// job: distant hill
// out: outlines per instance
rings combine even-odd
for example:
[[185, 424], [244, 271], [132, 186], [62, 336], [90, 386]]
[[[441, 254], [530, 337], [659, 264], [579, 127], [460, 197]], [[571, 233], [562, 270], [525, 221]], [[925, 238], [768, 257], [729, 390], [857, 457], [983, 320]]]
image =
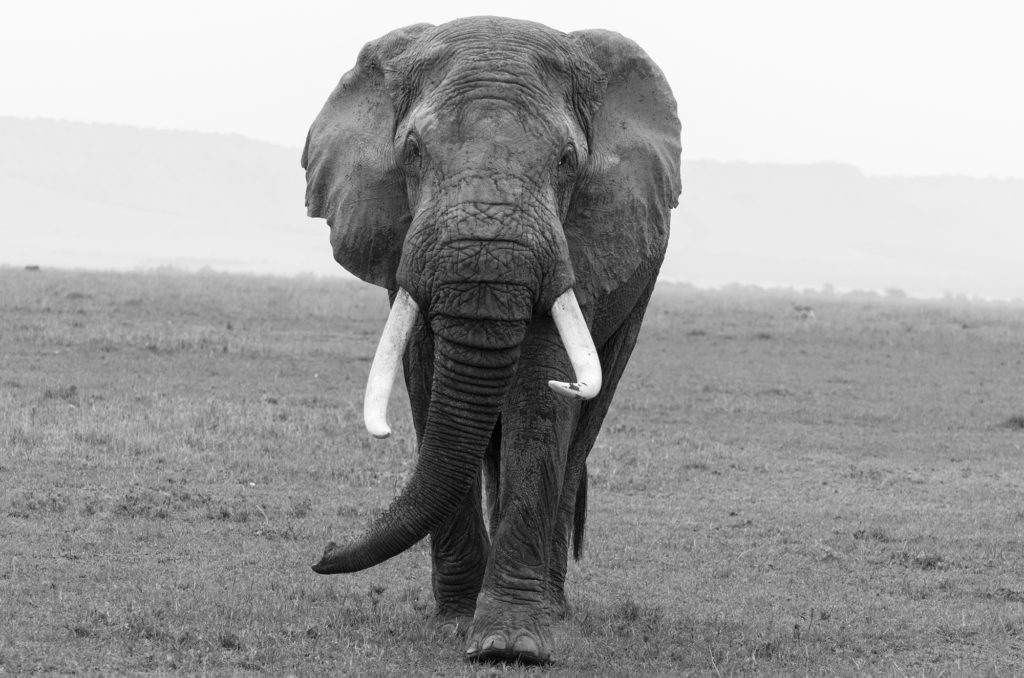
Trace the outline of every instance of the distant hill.
[[838, 288], [900, 288], [917, 295], [960, 294], [1024, 298], [1024, 180], [977, 179], [965, 177], [867, 177], [852, 167], [835, 164], [789, 165], [700, 162], [684, 163], [683, 195], [674, 217], [666, 275], [708, 284], [740, 282], [799, 287], [831, 284]]
[[[295, 149], [232, 136], [57, 121], [0, 118], [0, 264], [127, 269], [169, 266], [255, 272], [341, 274], [331, 255], [325, 223], [305, 217], [303, 174], [299, 164], [302, 130], [297, 131]], [[820, 288], [902, 289], [911, 294], [936, 295], [944, 293], [1024, 298], [1024, 180], [999, 180], [958, 177], [899, 178], [865, 176], [852, 167], [837, 164], [789, 165], [690, 161], [683, 164], [683, 197], [673, 217], [673, 235], [662, 278], [708, 285], [739, 283]]]
[[304, 177], [300, 165], [300, 150], [234, 136], [55, 121], [0, 118], [0, 230], [4, 235], [0, 263], [66, 267], [129, 269], [164, 266], [278, 273], [314, 272], [329, 273], [341, 272], [332, 258], [325, 221], [306, 218], [304, 203]]

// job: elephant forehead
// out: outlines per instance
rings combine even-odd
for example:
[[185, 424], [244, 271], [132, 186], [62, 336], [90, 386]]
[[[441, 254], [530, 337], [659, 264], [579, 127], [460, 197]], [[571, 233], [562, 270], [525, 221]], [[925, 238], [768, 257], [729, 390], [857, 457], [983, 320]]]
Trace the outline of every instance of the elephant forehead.
[[499, 180], [529, 177], [553, 163], [565, 140], [576, 137], [571, 121], [561, 106], [553, 102], [546, 103], [535, 99], [518, 104], [512, 96], [509, 101], [479, 100], [451, 101], [420, 109], [409, 121], [409, 126], [417, 128], [421, 132], [431, 158], [445, 166], [448, 180], [485, 179]]
[[477, 17], [450, 22], [437, 27], [411, 47], [396, 64], [391, 76], [400, 96], [433, 95], [437, 103], [450, 107], [474, 100], [499, 100], [538, 101], [551, 98], [565, 98], [571, 79], [572, 65], [581, 58], [564, 35], [540, 24], [492, 17]]
[[456, 63], [467, 64], [504, 60], [509, 62], [535, 65], [541, 60], [560, 62], [565, 61], [569, 53], [565, 35], [540, 23], [499, 17], [468, 17], [437, 26], [431, 38], [420, 43], [428, 49], [442, 47], [458, 48]]
[[[504, 189], [499, 188], [494, 182], [464, 182], [459, 185], [454, 198], [460, 203], [497, 203], [504, 200], [511, 200], [518, 201], [523, 193], [519, 187]], [[484, 211], [487, 211], [485, 206]]]
[[551, 245], [558, 223], [553, 211], [543, 212], [543, 206], [528, 202], [522, 204], [470, 202], [453, 206], [450, 210], [439, 215], [428, 230], [434, 231], [430, 238], [439, 247], [462, 253], [478, 253], [482, 255], [493, 256], [504, 253], [510, 256], [525, 256]]

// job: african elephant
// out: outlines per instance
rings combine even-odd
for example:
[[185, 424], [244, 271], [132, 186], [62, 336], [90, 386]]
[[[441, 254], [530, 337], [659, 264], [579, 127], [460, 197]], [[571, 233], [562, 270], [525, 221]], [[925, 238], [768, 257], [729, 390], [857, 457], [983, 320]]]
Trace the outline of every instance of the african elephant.
[[344, 75], [310, 128], [303, 154], [308, 214], [327, 219], [335, 260], [359, 278], [387, 289], [392, 307], [371, 368], [365, 399], [366, 426], [378, 438], [389, 434], [385, 413], [391, 384], [403, 365], [418, 442], [418, 464], [403, 490], [362, 535], [344, 546], [330, 543], [314, 570], [325, 574], [362, 570], [397, 555], [430, 533], [436, 615], [441, 628], [466, 632], [466, 654], [472, 659], [548, 662], [552, 651], [552, 623], [567, 611], [564, 587], [570, 541], [576, 558], [581, 552], [587, 497], [586, 461], [634, 344], [668, 243], [670, 212], [679, 197], [680, 130], [674, 98], [661, 71], [636, 44], [614, 32], [591, 30], [565, 34], [529, 21], [482, 17], [400, 28], [364, 46], [353, 69]]

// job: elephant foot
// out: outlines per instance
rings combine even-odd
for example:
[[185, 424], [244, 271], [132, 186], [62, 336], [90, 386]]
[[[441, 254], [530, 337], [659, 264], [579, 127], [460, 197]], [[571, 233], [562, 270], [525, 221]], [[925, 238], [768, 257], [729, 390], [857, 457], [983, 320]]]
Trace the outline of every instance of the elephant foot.
[[470, 661], [491, 662], [516, 662], [526, 664], [546, 664], [552, 660], [553, 643], [549, 611], [539, 612], [531, 607], [523, 609], [516, 606], [505, 606], [490, 605], [479, 607], [466, 639], [466, 656]]
[[466, 655], [469, 660], [481, 662], [513, 662], [527, 664], [545, 664], [551, 662], [551, 639], [545, 640], [539, 633], [526, 629], [516, 629], [514, 630], [493, 631], [486, 634], [471, 634], [473, 638], [467, 644]]

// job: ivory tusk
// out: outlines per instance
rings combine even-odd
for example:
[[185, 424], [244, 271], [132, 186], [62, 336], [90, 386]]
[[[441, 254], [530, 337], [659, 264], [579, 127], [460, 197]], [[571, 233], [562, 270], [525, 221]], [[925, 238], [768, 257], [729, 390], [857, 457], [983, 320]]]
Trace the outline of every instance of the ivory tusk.
[[556, 299], [551, 310], [554, 321], [575, 373], [576, 381], [568, 383], [552, 380], [548, 382], [549, 387], [559, 394], [583, 400], [589, 400], [598, 394], [602, 385], [602, 371], [596, 348], [573, 290], [571, 288]]
[[369, 433], [376, 438], [386, 438], [392, 433], [387, 421], [387, 409], [389, 398], [394, 381], [401, 364], [403, 354], [419, 313], [418, 306], [405, 289], [400, 288], [391, 309], [370, 368], [364, 399], [364, 422]]

